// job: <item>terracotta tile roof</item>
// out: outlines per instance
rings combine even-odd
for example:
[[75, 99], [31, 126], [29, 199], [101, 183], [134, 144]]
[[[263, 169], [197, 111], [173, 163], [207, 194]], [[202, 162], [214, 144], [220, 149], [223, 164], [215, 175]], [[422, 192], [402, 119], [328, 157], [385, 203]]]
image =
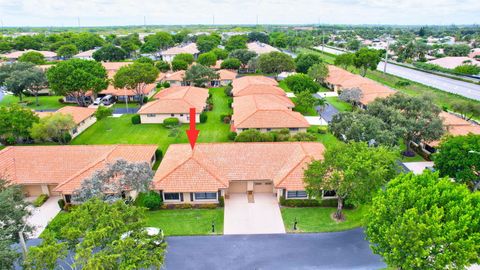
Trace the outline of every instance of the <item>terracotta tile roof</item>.
[[259, 55], [272, 52], [279, 52], [280, 50], [268, 44], [263, 43], [259, 42], [250, 42], [252, 43], [248, 43], [247, 46], [248, 50], [255, 52]]
[[157, 145], [65, 145], [61, 146], [14, 146], [8, 147], [0, 151], [0, 173], [7, 178], [17, 184], [61, 184], [55, 189], [67, 194], [78, 188], [83, 180], [88, 177], [97, 169], [103, 168], [107, 162], [112, 162], [121, 158], [131, 162], [146, 162], [150, 163], [150, 159], [155, 153]]
[[219, 80], [232, 80], [232, 81], [237, 77], [237, 73], [233, 71], [224, 69], [219, 69], [221, 70], [217, 71], [217, 74], [219, 74]]
[[77, 125], [81, 123], [83, 121], [91, 117], [95, 114], [96, 110], [95, 108], [90, 108], [74, 106], [66, 106], [62, 108], [61, 108], [54, 112], [36, 112], [37, 115], [41, 118], [52, 115], [52, 114], [57, 113], [67, 114], [72, 116], [74, 121]]
[[231, 93], [235, 96], [241, 96], [257, 94], [272, 94], [276, 95], [287, 96], [286, 95], [285, 91], [281, 88], [277, 86], [261, 84], [253, 84], [240, 89], [238, 88], [233, 88]]
[[[480, 126], [469, 122], [465, 120], [458, 116], [451, 114], [447, 112], [441, 112], [439, 116], [443, 119], [444, 126], [445, 126], [447, 131], [447, 135], [458, 136], [466, 135], [470, 133], [480, 135]], [[441, 140], [435, 140], [437, 141], [428, 142], [428, 145], [434, 147], [438, 146]]]
[[232, 83], [233, 89], [234, 92], [238, 92], [242, 90], [244, 88], [251, 85], [267, 85], [276, 86], [278, 85], [277, 81], [271, 78], [263, 76], [246, 76], [235, 79]]
[[107, 70], [107, 72], [113, 71], [114, 72], [118, 71], [121, 67], [126, 66], [133, 63], [134, 62], [101, 62], [102, 66]]
[[309, 125], [305, 118], [298, 112], [291, 111], [292, 104], [282, 98], [272, 98], [276, 95], [248, 95], [250, 96], [235, 97], [232, 105], [233, 109], [233, 113], [232, 117], [234, 129], [239, 128], [296, 128], [309, 127]]
[[272, 180], [276, 187], [303, 190], [303, 168], [314, 159], [323, 159], [324, 147], [320, 142], [273, 142], [271, 143], [219, 143], [197, 144], [193, 152], [188, 144], [172, 144], [167, 151], [154, 177], [154, 188], [166, 192], [199, 192], [214, 191], [228, 187], [230, 181], [265, 180]]
[[457, 67], [458, 66], [466, 64], [463, 62], [467, 62], [470, 61], [470, 64], [476, 65], [480, 66], [480, 61], [475, 61], [477, 60], [467, 57], [445, 57], [437, 59], [429, 61], [428, 62], [428, 63], [438, 65], [445, 68], [453, 69]]
[[164, 89], [155, 95], [156, 100], [148, 103], [141, 108], [138, 112], [139, 114], [168, 113], [189, 113], [190, 108], [194, 107], [199, 114], [206, 106], [206, 100], [208, 99], [209, 93], [207, 89], [190, 86], [178, 86]]
[[[119, 89], [116, 88], [112, 85], [110, 83], [107, 89], [101, 91], [100, 94], [118, 96], [126, 96], [124, 95], [131, 96], [136, 96], [137, 94], [135, 90], [125, 89], [127, 88]], [[157, 83], [153, 83], [151, 84], [147, 84], [143, 91], [143, 95], [148, 95], [152, 90], [156, 88]]]
[[216, 69], [217, 70], [221, 69], [221, 65], [223, 61], [224, 60], [217, 60], [215, 64], [216, 65], [211, 66], [212, 69]]
[[93, 53], [98, 50], [96, 49], [92, 49], [90, 50], [84, 51], [77, 54], [72, 57], [76, 58], [93, 57]]
[[41, 54], [46, 58], [52, 58], [57, 56], [58, 55], [54, 52], [48, 51], [28, 50], [23, 50], [25, 51], [17, 51], [2, 55], [5, 57], [9, 59], [17, 59], [25, 53], [28, 52], [37, 52]]
[[172, 73], [167, 73], [165, 77], [165, 80], [168, 81], [183, 81], [185, 76], [186, 71], [184, 70], [180, 70]]
[[181, 45], [174, 47], [170, 48], [161, 52], [161, 55], [176, 55], [182, 53], [197, 54], [199, 53], [196, 43], [190, 43], [188, 44]]

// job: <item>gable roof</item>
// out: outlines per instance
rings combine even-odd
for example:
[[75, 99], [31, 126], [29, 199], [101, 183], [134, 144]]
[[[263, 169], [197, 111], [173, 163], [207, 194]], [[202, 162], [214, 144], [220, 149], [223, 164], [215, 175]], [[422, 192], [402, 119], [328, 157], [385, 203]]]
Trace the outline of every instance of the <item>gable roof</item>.
[[272, 52], [279, 52], [280, 50], [268, 44], [263, 43], [256, 41], [258, 42], [252, 42], [247, 44], [247, 47], [249, 51], [252, 51], [256, 53], [259, 55]]
[[2, 55], [5, 57], [9, 59], [17, 59], [25, 53], [30, 52], [37, 52], [41, 54], [46, 58], [52, 58], [57, 56], [58, 55], [54, 52], [50, 51], [41, 51], [29, 49], [29, 50], [20, 51], [16, 51], [6, 54]]
[[77, 54], [73, 56], [73, 58], [77, 58], [90, 57], [90, 58], [93, 57], [93, 53], [97, 51], [97, 49], [93, 49], [89, 50], [80, 52]]
[[55, 190], [68, 194], [80, 187], [83, 180], [97, 170], [105, 167], [108, 162], [113, 162], [118, 159], [124, 159], [130, 162], [146, 162], [150, 163], [152, 157], [157, 149], [157, 145], [62, 145], [60, 146], [10, 146], [0, 151], [0, 174], [13, 182], [17, 184], [59, 184]]
[[219, 80], [231, 80], [233, 81], [237, 76], [237, 72], [229, 70], [223, 69], [221, 69], [217, 71], [217, 73], [219, 76]]
[[[124, 95], [131, 96], [136, 96], [137, 94], [135, 90], [133, 90], [125, 88], [119, 89], [115, 88], [112, 84], [109, 84], [107, 88], [107, 89], [101, 91], [100, 94], [118, 96], [126, 96]], [[152, 90], [156, 88], [157, 83], [153, 83], [151, 84], [147, 84], [143, 90], [143, 95], [148, 95]]]
[[187, 43], [189, 44], [185, 44], [173, 47], [162, 51], [161, 54], [162, 55], [176, 55], [181, 53], [198, 54], [199, 52], [196, 43]]
[[214, 191], [228, 187], [230, 181], [263, 180], [272, 180], [275, 186], [290, 189], [295, 188], [303, 191], [303, 168], [314, 159], [323, 159], [324, 147], [320, 142], [272, 142], [270, 143], [219, 143], [197, 144], [193, 151], [188, 144], [172, 144], [168, 149], [154, 177], [154, 188], [168, 192], [201, 192]]
[[36, 112], [37, 115], [41, 118], [49, 116], [56, 113], [60, 113], [64, 114], [71, 115], [74, 121], [77, 125], [95, 114], [96, 110], [95, 108], [90, 108], [74, 106], [66, 106], [61, 108], [54, 112]]
[[[457, 136], [467, 135], [470, 133], [480, 135], [480, 125], [473, 124], [465, 120], [460, 117], [450, 113], [442, 111], [439, 115], [442, 118], [444, 126], [446, 127], [446, 135]], [[428, 143], [429, 146], [435, 147], [440, 144], [440, 140], [436, 140]]]
[[253, 84], [246, 86], [243, 88], [233, 88], [232, 91], [233, 96], [241, 96], [257, 94], [271, 94], [275, 95], [286, 96], [286, 94], [284, 90], [277, 86], [264, 84]]
[[457, 67], [458, 66], [466, 64], [465, 62], [469, 62], [469, 64], [476, 65], [480, 66], [480, 61], [478, 61], [472, 58], [459, 56], [458, 57], [450, 56], [446, 56], [448, 57], [444, 57], [429, 61], [428, 62], [428, 63], [438, 65], [445, 68], [453, 69]]
[[268, 77], [262, 76], [244, 76], [234, 80], [232, 83], [233, 88], [232, 91], [235, 92], [240, 91], [247, 86], [256, 84], [257, 85], [267, 85], [276, 86], [279, 84], [273, 79]]
[[141, 108], [138, 112], [140, 114], [170, 113], [188, 113], [190, 108], [194, 107], [198, 113], [202, 112], [206, 105], [206, 101], [209, 95], [208, 89], [190, 86], [175, 86], [162, 90], [153, 97], [158, 99], [148, 103]]
[[183, 81], [185, 76], [186, 72], [185, 70], [181, 70], [171, 73], [167, 73], [164, 79], [164, 80], [169, 81]]

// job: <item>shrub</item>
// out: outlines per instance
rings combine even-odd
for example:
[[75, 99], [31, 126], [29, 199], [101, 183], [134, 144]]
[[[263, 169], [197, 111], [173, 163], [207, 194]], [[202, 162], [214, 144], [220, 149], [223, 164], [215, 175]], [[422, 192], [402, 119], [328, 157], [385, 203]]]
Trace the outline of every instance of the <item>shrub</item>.
[[65, 206], [65, 204], [66, 204], [64, 199], [59, 199], [58, 202], [58, 204], [61, 210], [63, 210]]
[[131, 119], [132, 124], [137, 125], [135, 124], [140, 124], [141, 122], [141, 120], [140, 115], [136, 114], [132, 116]]
[[321, 206], [321, 202], [317, 200], [313, 199], [286, 199], [282, 196], [281, 200], [280, 198], [280, 203], [282, 206], [291, 207], [317, 207]]
[[208, 117], [206, 113], [204, 112], [203, 111], [200, 115], [200, 121], [201, 123], [205, 123], [207, 121]]
[[224, 207], [224, 196], [220, 196], [219, 199], [219, 204], [217, 204], [221, 207]]
[[192, 64], [194, 60], [194, 56], [192, 54], [186, 53], [180, 53], [175, 56], [172, 62], [172, 65], [174, 61], [183, 61], [188, 64]]
[[237, 137], [237, 133], [235, 132], [229, 132], [228, 137], [229, 140], [234, 141], [235, 141], [236, 135]]
[[187, 70], [189, 64], [187, 62], [180, 60], [173, 60], [172, 63], [172, 70], [174, 71], [183, 70]]
[[[324, 200], [321, 200], [320, 202], [320, 206], [325, 207], [337, 207], [338, 201], [335, 199], [328, 199]], [[346, 206], [345, 204], [344, 206]]]
[[409, 86], [411, 83], [409, 81], [401, 80], [399, 82], [398, 80], [395, 84], [395, 86], [400, 87]]
[[33, 203], [34, 206], [36, 207], [40, 207], [42, 205], [48, 200], [49, 196], [46, 194], [41, 194], [41, 195], [37, 197]]
[[262, 137], [260, 132], [254, 129], [249, 129], [251, 130], [246, 130], [238, 134], [235, 139], [235, 142], [260, 142], [262, 141]]
[[199, 204], [198, 207], [200, 209], [215, 209], [217, 208], [217, 204]]
[[297, 141], [315, 141], [316, 139], [315, 135], [311, 134], [311, 133], [310, 133], [301, 132], [297, 133], [292, 136], [292, 140]]
[[312, 127], [308, 127], [307, 130], [308, 133], [315, 133], [319, 132], [319, 128], [314, 126], [310, 126]]
[[179, 119], [174, 117], [169, 117], [171, 118], [167, 118], [163, 121], [163, 125], [167, 128], [174, 127], [174, 126], [178, 126], [179, 124]]
[[233, 96], [232, 95], [232, 92], [231, 92], [233, 88], [231, 85], [227, 85], [226, 87], [225, 85], [224, 91], [225, 95], [229, 97]]
[[157, 149], [156, 149], [155, 153], [155, 157], [157, 161], [160, 161], [163, 157], [163, 153], [161, 149], [159, 148]]
[[64, 98], [59, 98], [58, 101], [59, 103], [63, 104], [65, 102]]
[[143, 103], [147, 103], [149, 98], [146, 96], [144, 96], [143, 99]]
[[169, 88], [170, 87], [170, 83], [166, 81], [163, 83], [163, 87], [165, 88]]
[[241, 62], [241, 61], [235, 58], [226, 58], [221, 64], [221, 68], [224, 69], [230, 69], [235, 70], [239, 69], [242, 63]]
[[63, 134], [63, 140], [62, 140], [65, 144], [70, 142], [72, 139], [72, 137], [70, 133], [67, 132]]
[[184, 203], [186, 204], [178, 204], [174, 206], [174, 208], [179, 209], [189, 209], [193, 208], [192, 204], [188, 203]]
[[284, 79], [285, 84], [287, 85], [290, 90], [297, 94], [301, 92], [306, 91], [310, 93], [315, 93], [319, 90], [320, 86], [311, 78], [307, 75], [298, 73], [300, 74], [291, 75]]
[[135, 201], [135, 205], [148, 208], [150, 210], [152, 210], [159, 209], [163, 203], [160, 194], [154, 191], [150, 191], [146, 193], [140, 193]]

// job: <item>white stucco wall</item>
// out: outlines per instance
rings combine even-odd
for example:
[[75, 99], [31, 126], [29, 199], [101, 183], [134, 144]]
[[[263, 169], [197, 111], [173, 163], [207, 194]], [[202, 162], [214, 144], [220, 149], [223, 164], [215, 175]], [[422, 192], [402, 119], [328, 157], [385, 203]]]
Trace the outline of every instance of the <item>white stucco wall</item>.
[[[156, 116], [149, 116], [146, 114], [141, 114], [140, 116], [142, 125], [143, 124], [162, 124], [165, 119], [173, 117], [179, 119], [180, 123], [188, 123], [190, 122], [189, 117], [189, 113], [183, 113], [183, 117], [182, 115], [178, 113], [173, 116], [170, 114], [153, 114]], [[200, 123], [200, 115], [198, 112], [196, 115], [196, 123]]]

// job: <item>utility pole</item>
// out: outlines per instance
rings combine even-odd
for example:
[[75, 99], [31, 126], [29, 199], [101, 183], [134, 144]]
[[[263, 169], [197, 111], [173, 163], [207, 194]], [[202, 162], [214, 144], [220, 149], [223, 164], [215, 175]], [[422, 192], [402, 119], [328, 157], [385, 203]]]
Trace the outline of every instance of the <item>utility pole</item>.
[[215, 25], [215, 15], [212, 15], [212, 25]]
[[257, 13], [256, 18], [256, 25], [258, 26], [259, 17]]
[[383, 73], [385, 74], [386, 72], [388, 60], [388, 56], [389, 44], [389, 39], [387, 36], [387, 43], [385, 57], [384, 62], [384, 66]]
[[78, 27], [81, 28], [80, 19], [80, 17], [77, 17]]
[[146, 16], [143, 17], [144, 23], [144, 28], [146, 31]]
[[323, 29], [322, 34], [322, 51], [324, 51], [324, 45], [325, 47], [324, 40], [325, 32]]

